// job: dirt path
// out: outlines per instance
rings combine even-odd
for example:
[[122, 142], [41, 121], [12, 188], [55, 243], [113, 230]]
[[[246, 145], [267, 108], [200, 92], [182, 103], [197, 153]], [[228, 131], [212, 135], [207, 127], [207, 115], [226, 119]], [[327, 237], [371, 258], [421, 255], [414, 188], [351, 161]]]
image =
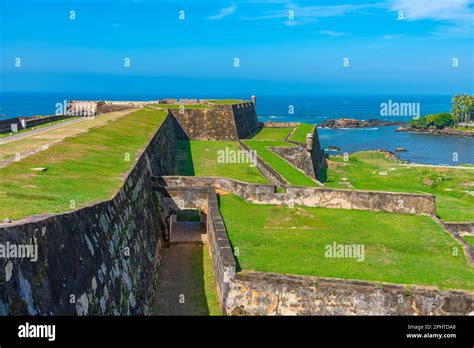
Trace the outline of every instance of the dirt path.
[[74, 136], [87, 131], [92, 128], [104, 125], [117, 119], [125, 116], [135, 110], [125, 110], [101, 115], [95, 118], [84, 118], [67, 121], [63, 123], [45, 127], [35, 130], [30, 130], [26, 132], [0, 139], [0, 168], [4, 167], [16, 161], [18, 161], [45, 150], [69, 137]]
[[71, 120], [65, 122], [49, 126], [47, 126], [37, 129], [33, 129], [17, 134], [9, 136], [10, 137], [0, 138], [0, 145], [5, 144], [23, 139], [29, 137], [41, 134], [46, 132], [67, 126], [77, 123], [82, 122], [87, 119], [83, 118]]
[[209, 315], [206, 301], [204, 283], [202, 280], [204, 276], [202, 255], [203, 247], [201, 244], [191, 243], [185, 244], [171, 244], [169, 248], [165, 249], [161, 264], [158, 273], [158, 284], [152, 310], [152, 315]]

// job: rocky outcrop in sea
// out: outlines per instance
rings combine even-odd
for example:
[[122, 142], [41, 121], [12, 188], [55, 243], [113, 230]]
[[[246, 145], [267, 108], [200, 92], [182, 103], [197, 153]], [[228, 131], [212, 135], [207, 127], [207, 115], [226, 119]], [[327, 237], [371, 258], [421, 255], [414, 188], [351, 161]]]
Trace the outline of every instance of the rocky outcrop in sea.
[[339, 128], [362, 128], [371, 127], [392, 126], [405, 126], [408, 124], [405, 122], [391, 122], [377, 119], [361, 120], [352, 119], [346, 118], [338, 118], [340, 119], [328, 120], [320, 124], [319, 127], [336, 129]]

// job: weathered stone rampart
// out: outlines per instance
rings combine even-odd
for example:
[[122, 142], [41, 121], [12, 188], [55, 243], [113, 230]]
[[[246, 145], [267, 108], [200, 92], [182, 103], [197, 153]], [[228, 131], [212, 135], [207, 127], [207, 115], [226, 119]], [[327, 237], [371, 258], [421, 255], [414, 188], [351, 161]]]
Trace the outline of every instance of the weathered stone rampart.
[[[467, 315], [474, 314], [474, 292], [461, 290], [442, 291], [434, 287], [425, 287], [414, 285], [393, 284], [355, 280], [269, 273], [237, 270], [237, 265], [222, 217], [220, 213], [214, 188], [202, 186], [164, 186], [166, 178], [154, 178], [160, 193], [169, 198], [168, 206], [173, 206], [177, 209], [199, 208], [207, 214], [207, 218], [209, 249], [212, 260], [218, 291], [218, 296], [223, 312], [228, 315]], [[267, 186], [253, 185], [264, 191]]]
[[157, 191], [160, 196], [160, 203], [161, 209], [164, 219], [176, 213], [180, 210], [189, 209], [199, 209], [206, 217], [206, 227], [209, 252], [211, 256], [213, 269], [216, 280], [218, 298], [223, 310], [230, 284], [234, 277], [236, 270], [236, 263], [218, 205], [216, 193], [214, 187], [179, 187], [157, 186]]
[[250, 102], [247, 103], [235, 104], [231, 106], [234, 117], [234, 121], [236, 125], [238, 139], [250, 138], [254, 135], [260, 130], [260, 126], [257, 115], [255, 109], [255, 105]]
[[459, 234], [474, 235], [474, 222], [458, 222], [460, 223], [452, 222], [446, 222], [448, 223], [443, 223], [453, 231]]
[[172, 115], [176, 118], [177, 122], [182, 130], [181, 139], [212, 140], [237, 140], [241, 138], [247, 138], [258, 132], [259, 126], [253, 103], [244, 103], [233, 105], [221, 105], [210, 108], [182, 109], [171, 109]]
[[174, 118], [169, 115], [150, 142], [125, 180], [124, 185], [112, 199], [66, 213], [35, 216], [8, 224], [0, 224], [0, 244], [4, 246], [20, 246], [32, 244], [37, 246], [37, 260], [33, 262], [27, 258], [0, 258], [0, 315], [24, 314], [37, 315], [110, 315], [143, 314], [149, 313], [156, 282], [156, 271], [160, 258], [161, 237], [165, 228], [159, 213], [159, 200], [154, 192], [151, 176], [171, 172], [176, 142]]
[[405, 285], [330, 278], [290, 275], [245, 271], [237, 273], [233, 282], [231, 282], [225, 305], [226, 313], [230, 315], [470, 315], [474, 314], [474, 292], [457, 290], [441, 291], [434, 287], [424, 287], [413, 285]]
[[159, 185], [174, 187], [192, 186], [196, 187], [211, 186], [237, 195], [246, 200], [255, 204], [298, 205], [313, 207], [378, 211], [423, 215], [435, 215], [435, 196], [426, 194], [396, 193], [392, 192], [333, 189], [319, 187], [313, 188], [307, 187], [285, 186], [286, 192], [278, 193], [273, 185], [251, 184], [227, 178], [211, 177], [164, 176], [153, 180]]
[[[218, 297], [224, 313], [235, 315], [354, 315], [428, 315], [473, 314], [474, 293], [466, 291], [441, 291], [435, 288], [327, 278], [285, 275], [244, 271], [238, 272], [231, 245], [219, 208], [215, 188], [231, 192], [255, 204], [298, 205], [319, 207], [381, 211], [425, 215], [435, 215], [435, 196], [386, 192], [299, 187], [282, 185], [286, 192], [277, 193], [274, 185], [250, 184], [226, 178], [165, 176], [173, 173], [177, 138], [189, 135], [192, 124], [187, 127], [171, 112], [139, 158], [119, 191], [112, 199], [66, 213], [36, 216], [8, 224], [0, 224], [0, 245], [27, 245], [32, 243], [38, 247], [37, 262], [19, 258], [0, 258], [0, 315], [24, 314], [37, 315], [120, 315], [149, 313], [157, 279], [156, 270], [160, 262], [162, 238], [167, 234], [166, 218], [181, 209], [199, 209], [206, 214], [208, 245], [216, 278]], [[241, 127], [237, 125], [254, 116], [253, 103], [225, 113], [234, 125], [229, 132], [218, 129], [222, 119], [211, 119], [211, 113], [205, 116], [211, 124], [203, 131], [199, 130], [191, 136], [210, 136], [223, 140], [229, 133], [237, 139], [255, 129], [252, 125]]]

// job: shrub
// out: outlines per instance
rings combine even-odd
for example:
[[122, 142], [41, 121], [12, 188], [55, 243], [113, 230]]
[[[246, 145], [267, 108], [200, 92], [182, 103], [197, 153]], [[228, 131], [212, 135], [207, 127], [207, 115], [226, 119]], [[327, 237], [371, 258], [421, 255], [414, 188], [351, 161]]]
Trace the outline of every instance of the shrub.
[[419, 119], [414, 119], [410, 121], [409, 125], [414, 128], [425, 129], [430, 127], [434, 127], [438, 129], [442, 129], [446, 127], [452, 127], [456, 124], [454, 117], [449, 113], [440, 113], [436, 114], [432, 114], [420, 117]]
[[421, 117], [418, 119], [414, 119], [410, 121], [410, 126], [414, 128], [424, 129], [428, 127], [426, 117]]

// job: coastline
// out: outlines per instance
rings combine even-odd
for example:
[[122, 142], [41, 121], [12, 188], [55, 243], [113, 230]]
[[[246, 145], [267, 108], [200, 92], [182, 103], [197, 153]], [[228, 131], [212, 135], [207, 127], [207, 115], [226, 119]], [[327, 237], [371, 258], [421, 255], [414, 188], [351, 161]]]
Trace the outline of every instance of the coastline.
[[395, 132], [399, 132], [420, 133], [424, 134], [441, 135], [445, 135], [461, 137], [474, 137], [474, 132], [472, 132], [462, 131], [450, 128], [438, 129], [422, 129], [410, 127], [399, 127], [401, 128], [395, 129]]
[[317, 125], [320, 128], [337, 129], [360, 128], [387, 127], [385, 126], [407, 126], [407, 122], [401, 121], [394, 121], [396, 122], [382, 120], [380, 119], [359, 120], [351, 118], [336, 118], [338, 119], [333, 119], [325, 121]]

